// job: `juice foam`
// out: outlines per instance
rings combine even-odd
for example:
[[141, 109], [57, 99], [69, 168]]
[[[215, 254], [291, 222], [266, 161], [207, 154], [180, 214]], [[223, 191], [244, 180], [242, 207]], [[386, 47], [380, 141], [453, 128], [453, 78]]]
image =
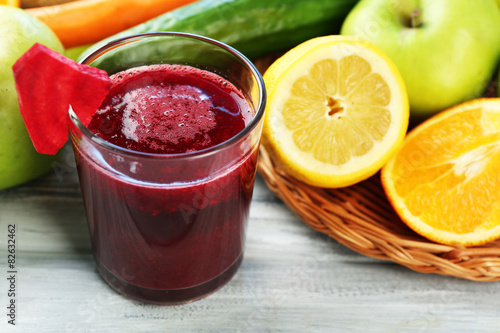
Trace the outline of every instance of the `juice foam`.
[[192, 67], [175, 65], [154, 65], [138, 67], [111, 76], [113, 83], [111, 91], [94, 116], [88, 127], [94, 133], [105, 140], [125, 148], [150, 153], [173, 154], [202, 150], [224, 142], [239, 133], [252, 118], [251, 108], [235, 87], [227, 81], [210, 72]]

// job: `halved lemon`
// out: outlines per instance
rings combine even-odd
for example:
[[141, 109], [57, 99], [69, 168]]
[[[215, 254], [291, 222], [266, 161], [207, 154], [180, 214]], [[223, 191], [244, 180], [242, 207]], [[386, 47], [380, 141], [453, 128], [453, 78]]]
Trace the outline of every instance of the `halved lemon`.
[[408, 99], [404, 83], [397, 69], [390, 59], [371, 43], [354, 36], [326, 36], [309, 40], [286, 53], [272, 64], [264, 74], [268, 97], [263, 133], [263, 143], [276, 163], [287, 173], [313, 186], [331, 188], [351, 185], [374, 175], [395, 152], [403, 141], [408, 126], [409, 112]]
[[417, 126], [409, 133], [400, 150], [381, 171], [382, 184], [392, 205], [403, 221], [416, 232], [435, 242], [451, 245], [473, 246], [483, 244], [500, 237], [500, 98], [482, 98], [460, 104], [440, 113]]

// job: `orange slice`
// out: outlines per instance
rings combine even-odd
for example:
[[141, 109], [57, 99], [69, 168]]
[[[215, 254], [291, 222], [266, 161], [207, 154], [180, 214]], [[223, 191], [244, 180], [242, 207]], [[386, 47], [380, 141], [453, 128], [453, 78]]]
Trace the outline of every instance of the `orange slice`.
[[350, 36], [326, 36], [309, 40], [291, 50], [271, 65], [264, 75], [268, 96], [263, 133], [263, 142], [274, 160], [284, 171], [310, 185], [329, 188], [349, 186], [369, 177], [378, 171], [395, 152], [403, 141], [408, 126], [409, 110], [405, 85], [396, 67], [381, 51], [372, 44], [359, 38]]
[[20, 0], [0, 0], [0, 5], [7, 5], [17, 7], [21, 6], [20, 5]]
[[453, 107], [427, 120], [411, 131], [405, 140], [401, 149], [383, 168], [381, 174], [383, 186], [394, 208], [404, 222], [416, 232], [435, 242], [451, 245], [473, 246], [483, 244], [500, 237], [500, 98], [483, 98], [467, 102]]

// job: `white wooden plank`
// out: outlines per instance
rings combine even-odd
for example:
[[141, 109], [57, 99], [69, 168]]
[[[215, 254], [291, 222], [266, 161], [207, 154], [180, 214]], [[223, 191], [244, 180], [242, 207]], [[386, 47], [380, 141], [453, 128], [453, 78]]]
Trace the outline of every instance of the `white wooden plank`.
[[500, 284], [472, 282], [449, 277], [421, 274], [390, 262], [371, 259], [354, 252], [306, 226], [264, 186], [262, 179], [257, 179], [250, 216], [245, 259], [235, 278], [219, 291], [204, 300], [181, 306], [160, 306], [146, 305], [125, 299], [107, 287], [95, 271], [76, 173], [69, 170], [62, 178], [53, 173], [39, 180], [14, 189], [0, 192], [0, 256], [6, 258], [6, 228], [11, 222], [19, 226], [18, 241], [17, 327], [8, 326], [6, 314], [8, 281], [5, 260], [0, 262], [0, 308], [4, 309], [0, 321], [0, 332], [366, 332], [448, 332], [452, 331], [499, 332]]

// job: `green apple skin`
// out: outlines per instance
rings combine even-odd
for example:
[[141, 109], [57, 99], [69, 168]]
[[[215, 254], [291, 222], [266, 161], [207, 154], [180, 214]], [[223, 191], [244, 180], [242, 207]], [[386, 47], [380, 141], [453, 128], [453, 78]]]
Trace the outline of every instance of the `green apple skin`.
[[48, 172], [57, 156], [43, 155], [36, 152], [30, 139], [22, 118], [20, 114], [12, 67], [16, 60], [36, 42], [62, 53], [64, 49], [61, 43], [54, 33], [44, 24], [20, 9], [8, 6], [0, 5], [0, 190], [15, 186], [36, 178]]
[[[495, 69], [500, 59], [500, 8], [495, 0], [361, 0], [347, 16], [341, 29], [341, 34], [364, 37], [376, 45], [392, 59], [401, 73], [406, 85], [410, 103], [411, 120], [422, 120], [442, 110], [459, 103], [482, 95], [495, 73]], [[414, 17], [412, 27], [412, 13]]]

